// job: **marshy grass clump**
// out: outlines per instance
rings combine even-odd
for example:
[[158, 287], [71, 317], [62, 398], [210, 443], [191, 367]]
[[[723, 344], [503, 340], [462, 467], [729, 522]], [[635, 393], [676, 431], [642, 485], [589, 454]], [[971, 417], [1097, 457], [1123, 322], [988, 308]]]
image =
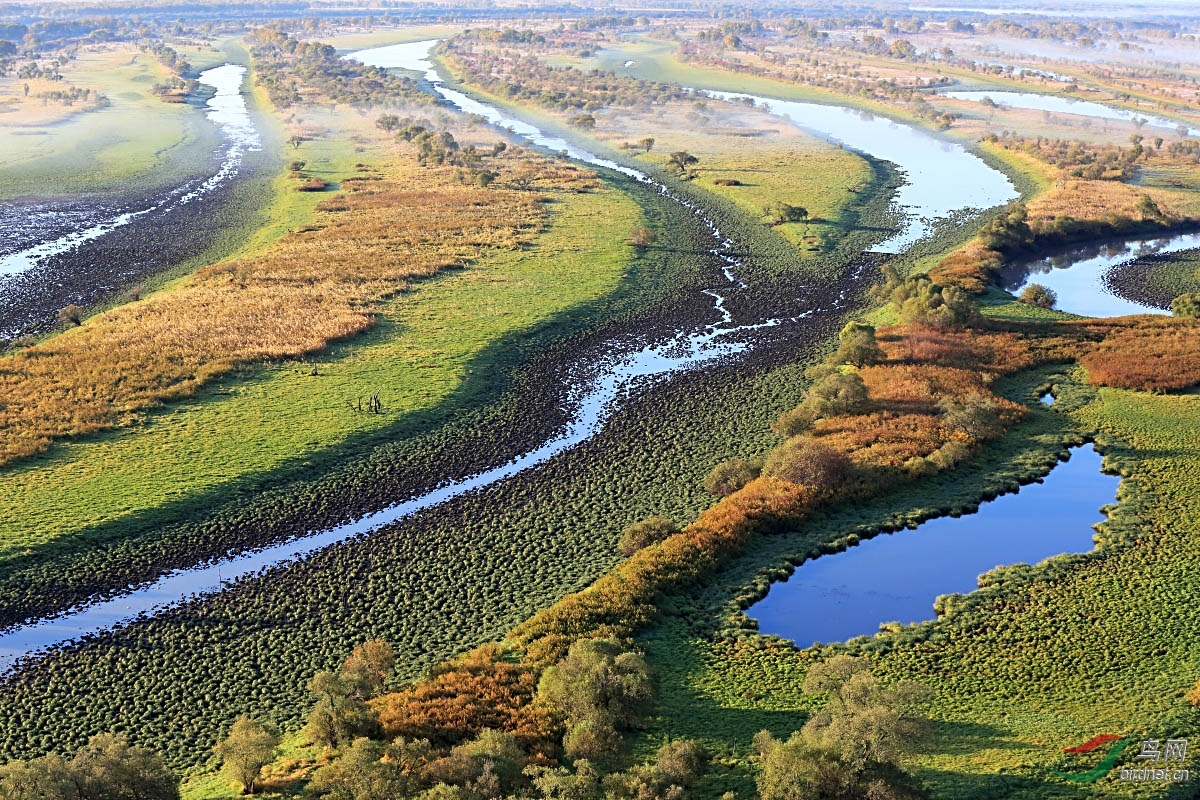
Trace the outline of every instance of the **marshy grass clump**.
[[1200, 293], [1182, 293], [1174, 299], [1171, 304], [1171, 311], [1173, 315], [1178, 318], [1182, 318], [1195, 319], [1200, 318]]
[[[548, 212], [536, 193], [464, 186], [454, 181], [451, 168], [419, 168], [406, 160], [395, 163], [367, 188], [339, 193], [321, 205], [317, 223], [303, 233], [291, 233], [260, 255], [206, 267], [179, 286], [84, 321], [74, 310], [64, 319], [74, 327], [68, 332], [0, 359], [0, 463], [35, 454], [60, 437], [95, 432], [130, 422], [152, 406], [193, 394], [204, 384], [245, 364], [310, 355], [375, 324], [375, 303], [440, 270], [468, 262], [483, 250], [520, 248], [541, 228]], [[586, 180], [590, 174], [554, 166], [540, 172], [538, 161], [522, 155], [521, 170], [533, 170], [540, 189]]]

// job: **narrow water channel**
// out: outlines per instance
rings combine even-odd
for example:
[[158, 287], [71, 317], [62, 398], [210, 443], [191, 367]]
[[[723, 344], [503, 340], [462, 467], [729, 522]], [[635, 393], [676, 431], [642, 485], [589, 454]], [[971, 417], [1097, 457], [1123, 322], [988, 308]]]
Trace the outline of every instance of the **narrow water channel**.
[[1143, 120], [1146, 127], [1177, 133], [1181, 127], [1190, 136], [1200, 135], [1200, 130], [1182, 122], [1157, 115], [1140, 113], [1091, 101], [1075, 99], [1067, 96], [1026, 92], [973, 90], [969, 91], [950, 90], [939, 92], [943, 97], [980, 103], [987, 98], [999, 105], [1022, 109], [1076, 115], [1097, 119], [1132, 123], [1136, 120]]
[[200, 84], [213, 88], [215, 92], [206, 102], [206, 116], [221, 131], [226, 147], [216, 172], [196, 185], [185, 186], [169, 193], [155, 204], [136, 210], [129, 210], [94, 221], [69, 233], [48, 240], [39, 240], [43, 229], [31, 225], [27, 231], [26, 242], [22, 249], [0, 256], [0, 276], [11, 275], [32, 269], [49, 257], [69, 251], [129, 224], [140, 217], [173, 207], [184, 205], [213, 190], [236, 173], [246, 151], [260, 147], [261, 141], [249, 114], [241, 88], [247, 69], [241, 65], [226, 64], [201, 72], [197, 79]]
[[[736, 274], [740, 263], [732, 254], [734, 244], [701, 209], [644, 173], [600, 157], [565, 140], [545, 134], [535, 126], [442, 85], [428, 58], [435, 40], [363, 51], [352, 55], [362, 62], [388, 68], [401, 68], [422, 73], [434, 91], [463, 111], [479, 115], [538, 146], [565, 151], [575, 159], [634, 177], [692, 213], [711, 233], [714, 245], [711, 252], [722, 263], [722, 283], [704, 291], [711, 299], [714, 320], [632, 351], [615, 349], [579, 371], [591, 377], [579, 382], [570, 401], [571, 420], [562, 434], [507, 463], [462, 480], [446, 483], [423, 496], [408, 499], [347, 524], [309, 534], [287, 543], [174, 572], [148, 586], [137, 588], [111, 600], [89, 604], [50, 619], [35, 620], [0, 633], [0, 670], [14, 668], [25, 657], [161, 610], [179, 602], [221, 591], [229, 582], [292, 562], [320, 549], [360, 536], [450, 499], [482, 489], [538, 465], [595, 435], [622, 401], [669, 375], [741, 354], [752, 347], [755, 333], [786, 321], [771, 319], [736, 324], [725, 306], [726, 296], [746, 286]], [[955, 193], [953, 209], [1001, 203], [1013, 189], [1001, 172], [981, 179], [992, 193], [964, 188]], [[961, 165], [952, 146], [936, 141], [936, 152], [949, 153], [946, 167], [939, 170], [935, 164], [912, 163], [907, 183], [924, 182], [934, 175], [945, 181]], [[888, 140], [898, 138], [893, 122], [874, 129]], [[799, 316], [836, 312], [835, 306], [809, 309]], [[924, 187], [913, 196], [934, 202], [933, 192]], [[866, 139], [857, 140], [865, 148]]]
[[92, 306], [164, 270], [193, 258], [228, 235], [228, 229], [242, 220], [228, 201], [238, 184], [260, 164], [262, 144], [242, 91], [247, 68], [230, 63], [204, 71], [197, 80], [215, 90], [205, 104], [205, 116], [219, 132], [221, 143], [208, 162], [197, 166], [198, 176], [164, 192], [129, 186], [122, 189], [124, 200], [117, 202], [83, 196], [60, 200], [35, 200], [0, 203], [0, 331], [0, 340], [47, 332], [55, 325], [57, 312], [68, 305]]
[[745, 612], [758, 622], [760, 633], [788, 638], [802, 648], [877, 633], [881, 624], [889, 622], [912, 623], [934, 618], [933, 603], [939, 595], [974, 591], [978, 576], [1000, 565], [1038, 562], [1055, 555], [1087, 552], [1093, 548], [1093, 525], [1104, 520], [1099, 508], [1114, 501], [1121, 478], [1101, 473], [1102, 458], [1090, 445], [1073, 450], [1070, 460], [1060, 464], [1043, 480], [981, 505], [978, 512], [957, 518], [945, 517], [927, 521], [914, 530], [876, 536], [842, 552], [803, 563], [786, 582], [773, 585], [766, 597]]

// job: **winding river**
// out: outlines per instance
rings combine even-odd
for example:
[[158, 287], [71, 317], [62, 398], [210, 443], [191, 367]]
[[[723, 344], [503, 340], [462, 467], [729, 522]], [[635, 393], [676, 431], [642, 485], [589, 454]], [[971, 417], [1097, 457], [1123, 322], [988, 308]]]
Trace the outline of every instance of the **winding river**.
[[[434, 490], [340, 526], [310, 533], [287, 543], [174, 572], [116, 598], [79, 607], [52, 618], [28, 622], [0, 634], [0, 668], [12, 668], [39, 651], [149, 615], [177, 603], [222, 590], [226, 583], [292, 562], [325, 547], [357, 537], [455, 497], [476, 491], [536, 466], [595, 435], [624, 399], [669, 375], [732, 357], [749, 350], [754, 333], [786, 321], [771, 318], [738, 325], [724, 305], [728, 294], [746, 286], [736, 274], [740, 263], [732, 254], [734, 243], [696, 206], [644, 173], [601, 157], [443, 85], [428, 58], [435, 40], [366, 50], [352, 55], [365, 63], [420, 72], [439, 95], [463, 111], [479, 115], [537, 146], [567, 153], [575, 159], [632, 177], [686, 208], [710, 230], [715, 244], [710, 252], [721, 261], [724, 284], [704, 291], [712, 300], [713, 321], [637, 349], [604, 357], [587, 371], [592, 376], [578, 386], [568, 402], [572, 417], [565, 430], [539, 447], [508, 462], [462, 480], [445, 483]], [[895, 162], [906, 173], [903, 204], [911, 216], [902, 233], [885, 244], [900, 249], [923, 236], [927, 224], [960, 209], [992, 207], [1016, 195], [1007, 179], [961, 148], [892, 122], [865, 119], [855, 112], [755, 98], [829, 136], [844, 139], [848, 145]], [[841, 300], [826, 308], [811, 308], [800, 315], [835, 312]], [[982, 188], [967, 185], [965, 174], [981, 182]]]
[[1123, 296], [1110, 278], [1116, 268], [1128, 265], [1147, 256], [1171, 254], [1200, 248], [1200, 234], [1190, 233], [1171, 236], [1145, 237], [1120, 242], [1083, 245], [1049, 256], [1008, 266], [1001, 272], [1000, 281], [1003, 288], [1017, 294], [1030, 284], [1044, 285], [1056, 293], [1058, 310], [1090, 317], [1110, 317], [1137, 314], [1158, 314], [1167, 313], [1165, 308]]
[[1014, 108], [1075, 115], [1098, 119], [1132, 123], [1142, 119], [1145, 126], [1176, 133], [1182, 128], [1190, 136], [1200, 135], [1200, 129], [1189, 126], [1179, 121], [1151, 114], [1147, 115], [1091, 101], [1076, 99], [1069, 96], [1008, 91], [967, 91], [950, 90], [939, 92], [941, 96], [953, 99], [975, 102], [981, 102], [988, 99], [1000, 105]]
[[[220, 131], [226, 145], [219, 166], [214, 174], [195, 185], [180, 187], [153, 205], [137, 210], [127, 211], [90, 222], [88, 226], [57, 237], [26, 244], [19, 250], [0, 256], [0, 276], [12, 275], [32, 269], [48, 258], [74, 249], [129, 224], [140, 217], [184, 205], [212, 191], [237, 173], [245, 153], [261, 147], [261, 141], [249, 114], [241, 88], [247, 69], [242, 65], [226, 64], [201, 72], [197, 79], [200, 84], [214, 88], [215, 92], [206, 102], [206, 116]], [[36, 237], [39, 228], [35, 225], [27, 229]]]

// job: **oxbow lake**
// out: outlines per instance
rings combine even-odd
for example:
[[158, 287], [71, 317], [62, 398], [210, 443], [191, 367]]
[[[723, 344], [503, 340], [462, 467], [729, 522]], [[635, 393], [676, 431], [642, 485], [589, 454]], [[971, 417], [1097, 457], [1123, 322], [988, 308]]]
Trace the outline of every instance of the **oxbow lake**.
[[977, 577], [1001, 564], [1036, 563], [1054, 555], [1088, 552], [1094, 547], [1091, 526], [1104, 520], [1099, 508], [1114, 502], [1120, 478], [1100, 472], [1102, 458], [1091, 445], [1073, 450], [1070, 460], [1057, 466], [1040, 484], [1035, 483], [981, 505], [977, 514], [932, 519], [911, 530], [876, 536], [842, 552], [804, 562], [786, 582], [774, 584], [765, 598], [745, 612], [758, 622], [760, 633], [788, 638], [802, 648], [877, 633], [881, 624], [896, 621], [907, 624], [934, 618], [933, 601], [941, 594], [967, 593], [977, 588]]
[[1096, 119], [1132, 123], [1137, 119], [1144, 120], [1144, 127], [1174, 133], [1182, 126], [1190, 136], [1200, 135], [1200, 130], [1168, 118], [1152, 114], [1145, 114], [1090, 101], [1059, 95], [1004, 91], [950, 91], [939, 92], [943, 96], [954, 99], [977, 102], [989, 99], [998, 105], [1015, 108], [1081, 116]]

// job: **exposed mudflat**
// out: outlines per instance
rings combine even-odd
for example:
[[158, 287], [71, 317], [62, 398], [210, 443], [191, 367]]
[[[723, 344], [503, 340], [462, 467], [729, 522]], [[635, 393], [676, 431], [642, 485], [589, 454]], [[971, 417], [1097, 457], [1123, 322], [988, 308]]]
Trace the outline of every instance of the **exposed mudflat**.
[[206, 118], [218, 128], [224, 144], [212, 154], [209, 164], [198, 166], [197, 177], [167, 191], [149, 192], [133, 187], [112, 197], [53, 198], [54, 187], [46, 187], [46, 199], [34, 198], [0, 203], [0, 339], [9, 340], [45, 332], [56, 324], [58, 311], [69, 305], [92, 307], [124, 292], [133, 294], [144, 279], [201, 254], [245, 222], [247, 194], [238, 190], [263, 162], [261, 142], [241, 91], [246, 68], [228, 64], [203, 71], [198, 80], [216, 91], [205, 103]]

